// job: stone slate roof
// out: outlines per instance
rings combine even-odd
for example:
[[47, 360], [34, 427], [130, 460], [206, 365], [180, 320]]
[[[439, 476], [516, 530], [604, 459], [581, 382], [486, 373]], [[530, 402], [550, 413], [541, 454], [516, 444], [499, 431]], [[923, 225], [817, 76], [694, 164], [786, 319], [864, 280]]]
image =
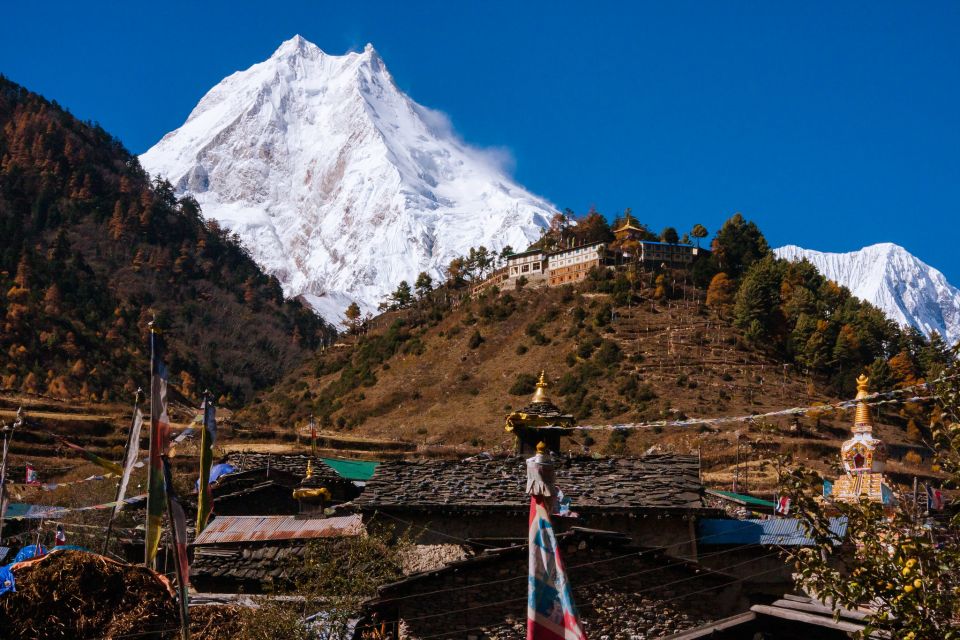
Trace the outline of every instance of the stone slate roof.
[[560, 423], [573, 422], [574, 418], [571, 414], [567, 414], [550, 401], [544, 402], [532, 402], [517, 411], [520, 413], [537, 416], [543, 418], [549, 418], [557, 420]]
[[194, 559], [190, 569], [191, 581], [201, 585], [206, 581], [215, 581], [221, 585], [227, 582], [236, 583], [237, 587], [245, 587], [250, 588], [269, 581], [292, 579], [296, 564], [295, 560], [303, 557], [308, 540], [298, 540], [247, 544], [249, 545], [201, 546], [195, 548]]
[[342, 480], [340, 475], [320, 458], [313, 456], [301, 454], [271, 454], [248, 452], [232, 452], [227, 455], [227, 462], [244, 471], [259, 468], [267, 468], [281, 470], [296, 476], [299, 481], [306, 477], [307, 461], [311, 462], [313, 474], [312, 478], [316, 478], [315, 482], [322, 480], [333, 482]]
[[[362, 510], [387, 509], [492, 508], [527, 509], [530, 498], [525, 494], [526, 478], [525, 460], [521, 457], [506, 458], [481, 458], [458, 461], [431, 460], [414, 462], [398, 461], [381, 463], [362, 494], [352, 502]], [[697, 456], [660, 454], [636, 458], [587, 458], [557, 459], [556, 480], [559, 488], [572, 499], [572, 509], [582, 511], [624, 510], [670, 508], [697, 509], [704, 508]]]

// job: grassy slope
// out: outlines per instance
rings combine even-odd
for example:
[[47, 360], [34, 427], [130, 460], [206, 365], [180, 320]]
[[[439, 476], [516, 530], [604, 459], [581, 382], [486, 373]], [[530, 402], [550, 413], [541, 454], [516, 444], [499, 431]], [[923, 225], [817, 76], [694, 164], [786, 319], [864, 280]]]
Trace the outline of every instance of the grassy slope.
[[[555, 403], [575, 414], [581, 424], [608, 424], [679, 417], [744, 415], [838, 400], [824, 394], [818, 382], [771, 356], [746, 346], [739, 332], [727, 321], [716, 318], [694, 300], [703, 294], [690, 289], [671, 302], [615, 308], [611, 323], [599, 327], [596, 318], [612, 300], [605, 294], [569, 294], [554, 288], [509, 293], [517, 300], [511, 313], [501, 320], [483, 320], [482, 308], [492, 302], [470, 301], [445, 314], [441, 321], [413, 330], [405, 344], [423, 345], [394, 355], [374, 370], [375, 383], [338, 395], [341, 406], [332, 413], [323, 434], [398, 439], [417, 443], [425, 455], [452, 446], [460, 452], [510, 449], [511, 437], [503, 431], [504, 415], [528, 402], [529, 394], [510, 394], [518, 376], [546, 369]], [[645, 429], [620, 442], [606, 431], [596, 432], [592, 450], [608, 453], [641, 452], [652, 446], [681, 451], [703, 451], [704, 465], [716, 483], [726, 483], [736, 454], [734, 431], [739, 429], [751, 444], [744, 457], [767, 461], [765, 486], [770, 484], [776, 452], [786, 451], [832, 475], [840, 442], [848, 436], [849, 415], [825, 415], [818, 430], [814, 418], [802, 417], [803, 434], [792, 432], [792, 419], [720, 426], [716, 429], [685, 428]], [[352, 342], [322, 354], [238, 414], [241, 422], [259, 425], [261, 437], [292, 437], [294, 423], [304, 423], [318, 397], [327, 397], [342, 371], [315, 375], [331, 362], [355, 357], [359, 344]], [[602, 348], [570, 358], [584, 342], [613, 341], [623, 350], [620, 361], [606, 366], [599, 364]], [[906, 443], [901, 425], [877, 427], [890, 444]], [[380, 334], [402, 313], [383, 316], [360, 344]], [[582, 451], [584, 440], [580, 434], [570, 444], [571, 451]], [[539, 332], [549, 341], [532, 337], [530, 324], [540, 324]], [[469, 346], [475, 330], [484, 338], [478, 347]], [[583, 368], [599, 370], [599, 376], [583, 378]], [[634, 377], [641, 392], [623, 388]], [[578, 322], [576, 308], [582, 308], [587, 316]], [[574, 374], [574, 384], [562, 377]]]

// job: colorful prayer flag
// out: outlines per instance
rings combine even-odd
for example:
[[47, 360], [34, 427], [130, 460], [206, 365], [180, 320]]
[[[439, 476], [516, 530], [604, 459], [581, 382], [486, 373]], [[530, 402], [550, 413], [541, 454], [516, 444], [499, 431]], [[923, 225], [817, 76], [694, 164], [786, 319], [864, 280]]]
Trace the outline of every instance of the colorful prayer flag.
[[926, 484], [926, 489], [928, 500], [928, 510], [932, 511], [937, 510], [941, 510], [945, 507], [945, 502], [942, 491]]
[[580, 625], [572, 597], [572, 590], [568, 581], [551, 521], [546, 499], [539, 496], [531, 496], [529, 524], [529, 571], [527, 640], [585, 640], [585, 635]]
[[204, 401], [203, 429], [201, 435], [200, 468], [198, 495], [198, 504], [196, 530], [197, 534], [203, 531], [208, 522], [213, 506], [213, 498], [210, 483], [210, 474], [213, 457], [213, 449], [216, 439], [216, 427], [215, 406], [208, 395]]
[[186, 638], [189, 626], [188, 609], [189, 560], [187, 552], [187, 534], [185, 513], [177, 495], [172, 480], [168, 458], [165, 456], [161, 457], [163, 477], [168, 513], [171, 524], [171, 528], [177, 573], [182, 627]]
[[139, 407], [135, 405], [130, 431], [128, 435], [128, 439], [124, 463], [120, 480], [116, 499], [117, 503], [114, 509], [113, 518], [115, 518], [122, 509], [126, 491], [133, 468], [136, 466], [139, 453], [139, 444], [143, 421], [143, 414]]
[[84, 448], [69, 441], [64, 438], [60, 437], [59, 441], [66, 446], [79, 454], [89, 461], [117, 475], [122, 474], [122, 467], [118, 464], [108, 460], [91, 452]]
[[30, 485], [39, 483], [37, 479], [37, 473], [34, 467], [29, 463], [26, 464], [25, 483]]
[[777, 502], [775, 510], [776, 514], [785, 516], [789, 514], [791, 503], [791, 499], [787, 496], [780, 496]]
[[148, 490], [145, 543], [145, 563], [148, 567], [153, 565], [159, 546], [165, 498], [162, 458], [168, 452], [170, 427], [167, 409], [167, 395], [168, 373], [163, 361], [163, 341], [158, 332], [151, 328], [151, 415], [148, 474]]

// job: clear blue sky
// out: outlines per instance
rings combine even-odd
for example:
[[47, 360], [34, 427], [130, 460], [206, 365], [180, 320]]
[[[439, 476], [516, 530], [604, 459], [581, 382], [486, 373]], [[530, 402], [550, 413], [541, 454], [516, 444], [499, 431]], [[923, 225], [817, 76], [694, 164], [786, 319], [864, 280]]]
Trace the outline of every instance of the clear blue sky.
[[960, 259], [954, 232], [960, 219], [960, 2], [559, 2], [319, 2], [110, 2], [9, 2], [0, 21], [0, 73], [100, 123], [138, 154], [181, 123], [204, 92], [225, 76], [268, 57], [281, 41], [299, 33], [331, 54], [375, 44], [401, 88], [422, 104], [448, 113], [460, 135], [475, 145], [507, 147], [515, 159], [517, 180], [558, 205], [584, 212], [591, 204], [610, 216], [628, 206], [656, 230], [670, 223], [682, 231], [700, 221], [712, 231], [735, 210], [757, 221], [773, 246], [794, 243], [821, 250], [851, 250], [873, 242], [895, 241], [944, 272], [955, 285], [960, 285]]

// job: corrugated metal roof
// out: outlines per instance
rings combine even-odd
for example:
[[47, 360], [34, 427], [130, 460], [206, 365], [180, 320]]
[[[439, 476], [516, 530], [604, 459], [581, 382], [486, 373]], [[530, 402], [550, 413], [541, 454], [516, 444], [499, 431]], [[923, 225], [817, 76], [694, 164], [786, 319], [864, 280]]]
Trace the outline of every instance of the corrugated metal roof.
[[[764, 545], [797, 546], [815, 546], [815, 541], [807, 536], [801, 521], [795, 518], [772, 518], [770, 519], [703, 519], [698, 522], [698, 544], [705, 545], [753, 544]], [[846, 517], [830, 518], [830, 530], [836, 536], [834, 544], [839, 544], [845, 536], [848, 523]]]
[[363, 528], [360, 514], [327, 518], [299, 518], [295, 516], [219, 516], [196, 538], [194, 545], [274, 540], [287, 540], [359, 535]]

